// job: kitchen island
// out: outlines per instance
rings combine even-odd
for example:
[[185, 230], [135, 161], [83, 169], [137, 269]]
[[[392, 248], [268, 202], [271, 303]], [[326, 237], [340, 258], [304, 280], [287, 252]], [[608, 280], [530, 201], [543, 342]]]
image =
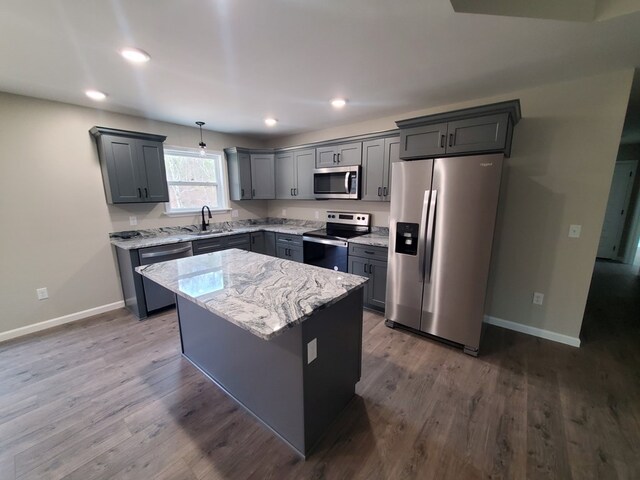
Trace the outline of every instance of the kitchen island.
[[353, 396], [361, 373], [363, 288], [366, 278], [236, 249], [213, 253], [144, 266], [135, 269], [143, 276], [176, 293], [178, 314], [183, 355], [224, 390], [305, 457]]

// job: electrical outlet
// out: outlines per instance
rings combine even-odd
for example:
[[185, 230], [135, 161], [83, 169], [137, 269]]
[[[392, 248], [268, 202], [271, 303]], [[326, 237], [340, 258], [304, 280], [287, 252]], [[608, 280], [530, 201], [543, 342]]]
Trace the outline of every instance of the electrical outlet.
[[38, 300], [41, 300], [48, 299], [48, 291], [46, 287], [42, 287], [44, 288], [40, 288], [36, 289], [36, 292]]
[[314, 339], [307, 343], [307, 363], [309, 364], [317, 358], [317, 338]]
[[579, 238], [581, 235], [581, 225], [572, 225], [574, 224], [570, 225], [569, 232], [568, 236], [571, 238]]
[[544, 293], [534, 292], [533, 297], [533, 304], [538, 305], [542, 305], [544, 300]]
[[129, 216], [129, 220], [130, 226], [135, 226], [139, 223], [137, 221], [137, 216]]
[[317, 209], [315, 212], [315, 219], [318, 220], [319, 220], [320, 216], [320, 213]]
[[232, 209], [231, 215], [233, 218], [237, 218], [239, 214], [238, 210], [234, 209], [233, 211]]
[[287, 210], [286, 209], [282, 209], [282, 211], [281, 215], [284, 217], [286, 217], [287, 213]]

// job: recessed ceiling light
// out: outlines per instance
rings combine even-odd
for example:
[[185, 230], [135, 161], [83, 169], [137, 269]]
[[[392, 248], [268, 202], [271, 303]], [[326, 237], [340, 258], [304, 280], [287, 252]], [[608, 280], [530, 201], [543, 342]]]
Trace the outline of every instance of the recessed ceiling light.
[[346, 99], [338, 98], [336, 98], [331, 100], [331, 104], [334, 108], [339, 109], [343, 108], [346, 104], [347, 103]]
[[123, 48], [120, 52], [123, 57], [127, 60], [133, 63], [144, 63], [150, 60], [150, 55], [146, 52], [140, 49], [128, 47], [127, 48]]
[[85, 93], [88, 97], [92, 99], [92, 100], [101, 101], [105, 100], [107, 96], [108, 95], [104, 93], [96, 90], [87, 90]]
[[277, 119], [273, 118], [266, 118], [264, 121], [267, 126], [272, 127], [276, 125], [278, 121]]

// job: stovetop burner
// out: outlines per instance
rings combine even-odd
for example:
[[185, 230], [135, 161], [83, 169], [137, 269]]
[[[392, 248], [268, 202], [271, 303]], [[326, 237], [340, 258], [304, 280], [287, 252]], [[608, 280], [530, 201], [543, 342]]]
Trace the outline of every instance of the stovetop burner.
[[363, 235], [370, 233], [370, 214], [363, 213], [345, 212], [327, 211], [327, 224], [325, 228], [307, 232], [303, 235], [312, 237], [332, 239], [347, 241], [348, 239]]

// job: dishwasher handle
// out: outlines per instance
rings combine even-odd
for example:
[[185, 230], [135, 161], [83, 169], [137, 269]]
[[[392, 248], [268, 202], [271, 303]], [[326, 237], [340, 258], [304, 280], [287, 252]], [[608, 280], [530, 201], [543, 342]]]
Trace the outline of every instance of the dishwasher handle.
[[191, 252], [192, 248], [191, 245], [187, 245], [187, 246], [174, 249], [155, 252], [146, 253], [142, 253], [140, 256], [141, 259], [155, 258], [173, 255], [187, 252]]

